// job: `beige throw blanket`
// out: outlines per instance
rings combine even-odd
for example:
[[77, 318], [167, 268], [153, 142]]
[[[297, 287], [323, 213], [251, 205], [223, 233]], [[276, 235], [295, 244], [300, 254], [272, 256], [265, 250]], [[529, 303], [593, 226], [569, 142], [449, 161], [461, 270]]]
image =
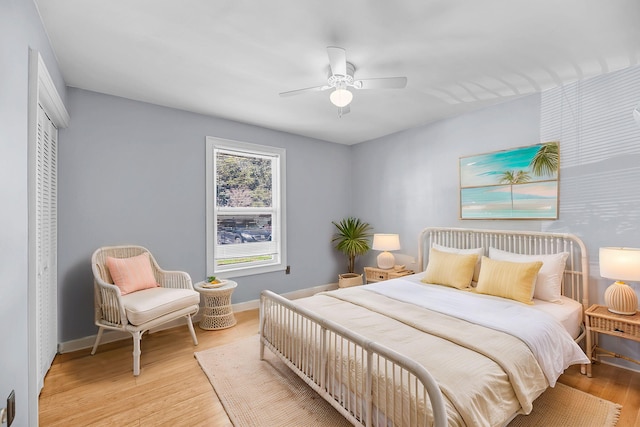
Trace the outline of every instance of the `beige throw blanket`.
[[421, 363], [436, 378], [447, 401], [447, 410], [449, 425], [486, 426], [500, 426], [521, 408], [525, 414], [532, 410], [532, 402], [546, 389], [548, 384], [538, 364], [526, 344], [513, 336], [444, 315], [358, 288], [347, 288], [298, 300], [297, 303], [368, 338], [385, 345]]

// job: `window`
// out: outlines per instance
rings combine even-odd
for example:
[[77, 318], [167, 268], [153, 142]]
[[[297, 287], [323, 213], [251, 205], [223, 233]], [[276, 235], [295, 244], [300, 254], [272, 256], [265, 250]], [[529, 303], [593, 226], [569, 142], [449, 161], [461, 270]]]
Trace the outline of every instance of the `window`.
[[285, 188], [285, 149], [208, 137], [206, 141], [207, 163], [206, 183], [207, 211], [207, 275], [230, 276], [240, 276], [280, 270], [284, 270], [286, 265]]

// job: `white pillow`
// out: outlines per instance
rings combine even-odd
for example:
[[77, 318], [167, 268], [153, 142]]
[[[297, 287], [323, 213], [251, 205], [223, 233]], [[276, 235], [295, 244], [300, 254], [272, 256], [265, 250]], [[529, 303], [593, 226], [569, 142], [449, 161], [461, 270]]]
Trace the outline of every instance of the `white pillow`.
[[509, 252], [490, 247], [489, 250], [489, 258], [496, 260], [503, 261], [519, 262], [523, 263], [527, 262], [542, 261], [543, 265], [540, 269], [537, 276], [534, 291], [534, 298], [551, 302], [562, 303], [561, 296], [561, 288], [568, 252], [561, 252], [556, 254], [534, 255], [524, 255]]
[[443, 252], [465, 255], [476, 254], [478, 257], [474, 270], [473, 277], [473, 282], [478, 282], [481, 264], [481, 259], [484, 254], [484, 249], [482, 248], [462, 249], [443, 246], [433, 242], [432, 247], [437, 250]]

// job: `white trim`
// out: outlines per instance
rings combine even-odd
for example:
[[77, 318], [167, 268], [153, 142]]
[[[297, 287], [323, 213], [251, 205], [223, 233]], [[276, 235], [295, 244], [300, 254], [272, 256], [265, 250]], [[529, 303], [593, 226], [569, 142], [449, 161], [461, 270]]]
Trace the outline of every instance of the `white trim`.
[[70, 119], [70, 117], [66, 109], [41, 56], [36, 50], [30, 50], [30, 67], [32, 62], [37, 62], [38, 100], [51, 119], [58, 129], [68, 127]]
[[[92, 335], [85, 337], [68, 341], [58, 344], [58, 352], [61, 354], [85, 349], [92, 348], [95, 342], [96, 335]], [[111, 330], [105, 330], [101, 338], [100, 343], [102, 345], [108, 343], [125, 340], [132, 340], [132, 335], [126, 332]], [[188, 323], [186, 321], [183, 317], [170, 322], [165, 323], [156, 328], [152, 328], [149, 332], [150, 333], [158, 332], [167, 329], [184, 326]], [[194, 323], [199, 319], [198, 314], [192, 318]], [[100, 353], [100, 347], [96, 352]]]
[[640, 373], [640, 369], [633, 367], [625, 365], [615, 363], [612, 361], [616, 359], [614, 358], [616, 357], [610, 356], [607, 357], [612, 358], [611, 361], [607, 360], [602, 360], [602, 357], [598, 358], [599, 363], [608, 365], [613, 366], [617, 368], [625, 369], [629, 371]]
[[[320, 292], [338, 289], [338, 283], [330, 283], [332, 284], [322, 285], [316, 286], [311, 288], [307, 288], [282, 294], [286, 298], [292, 300], [311, 296], [316, 294]], [[240, 312], [259, 308], [259, 299], [258, 299], [232, 305], [235, 311]]]
[[67, 127], [69, 122], [69, 115], [55, 86], [44, 62], [38, 51], [34, 49], [29, 49], [28, 86], [28, 159], [28, 240], [28, 344], [29, 348], [28, 365], [29, 374], [28, 381], [28, 425], [38, 426], [38, 401], [40, 392], [39, 381], [39, 365], [38, 344], [38, 320], [36, 278], [36, 240], [35, 236], [36, 218], [35, 212], [36, 204], [33, 195], [36, 191], [35, 168], [35, 162], [37, 139], [37, 126], [39, 103], [57, 128]]
[[[92, 335], [85, 337], [68, 341], [59, 344], [58, 349], [59, 353], [67, 353], [90, 348], [94, 345], [96, 335]], [[337, 283], [326, 284], [282, 294], [289, 299], [296, 299], [311, 296], [319, 292], [333, 290], [339, 288]], [[101, 343], [102, 344], [123, 340], [131, 340], [131, 334], [119, 331], [105, 331], [102, 336]], [[259, 300], [252, 300], [247, 302], [237, 303], [232, 306], [235, 313], [251, 310], [259, 308]], [[178, 319], [172, 322], [169, 322], [157, 328], [152, 329], [150, 333], [181, 326], [186, 325], [186, 320], [182, 319]], [[198, 313], [193, 319], [194, 323], [200, 320], [202, 313]], [[202, 333], [207, 331], [198, 330]]]

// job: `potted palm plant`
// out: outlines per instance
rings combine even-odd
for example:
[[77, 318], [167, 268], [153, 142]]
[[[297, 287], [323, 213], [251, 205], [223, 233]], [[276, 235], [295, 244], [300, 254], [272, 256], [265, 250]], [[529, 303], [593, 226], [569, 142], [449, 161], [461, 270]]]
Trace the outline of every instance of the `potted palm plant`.
[[337, 222], [332, 222], [337, 229], [332, 240], [335, 244], [335, 248], [346, 255], [348, 263], [348, 272], [344, 274], [339, 274], [339, 288], [360, 285], [363, 283], [362, 274], [355, 273], [355, 260], [358, 255], [363, 255], [370, 250], [370, 244], [369, 240], [371, 227], [368, 223], [364, 222], [357, 218], [349, 217]]

